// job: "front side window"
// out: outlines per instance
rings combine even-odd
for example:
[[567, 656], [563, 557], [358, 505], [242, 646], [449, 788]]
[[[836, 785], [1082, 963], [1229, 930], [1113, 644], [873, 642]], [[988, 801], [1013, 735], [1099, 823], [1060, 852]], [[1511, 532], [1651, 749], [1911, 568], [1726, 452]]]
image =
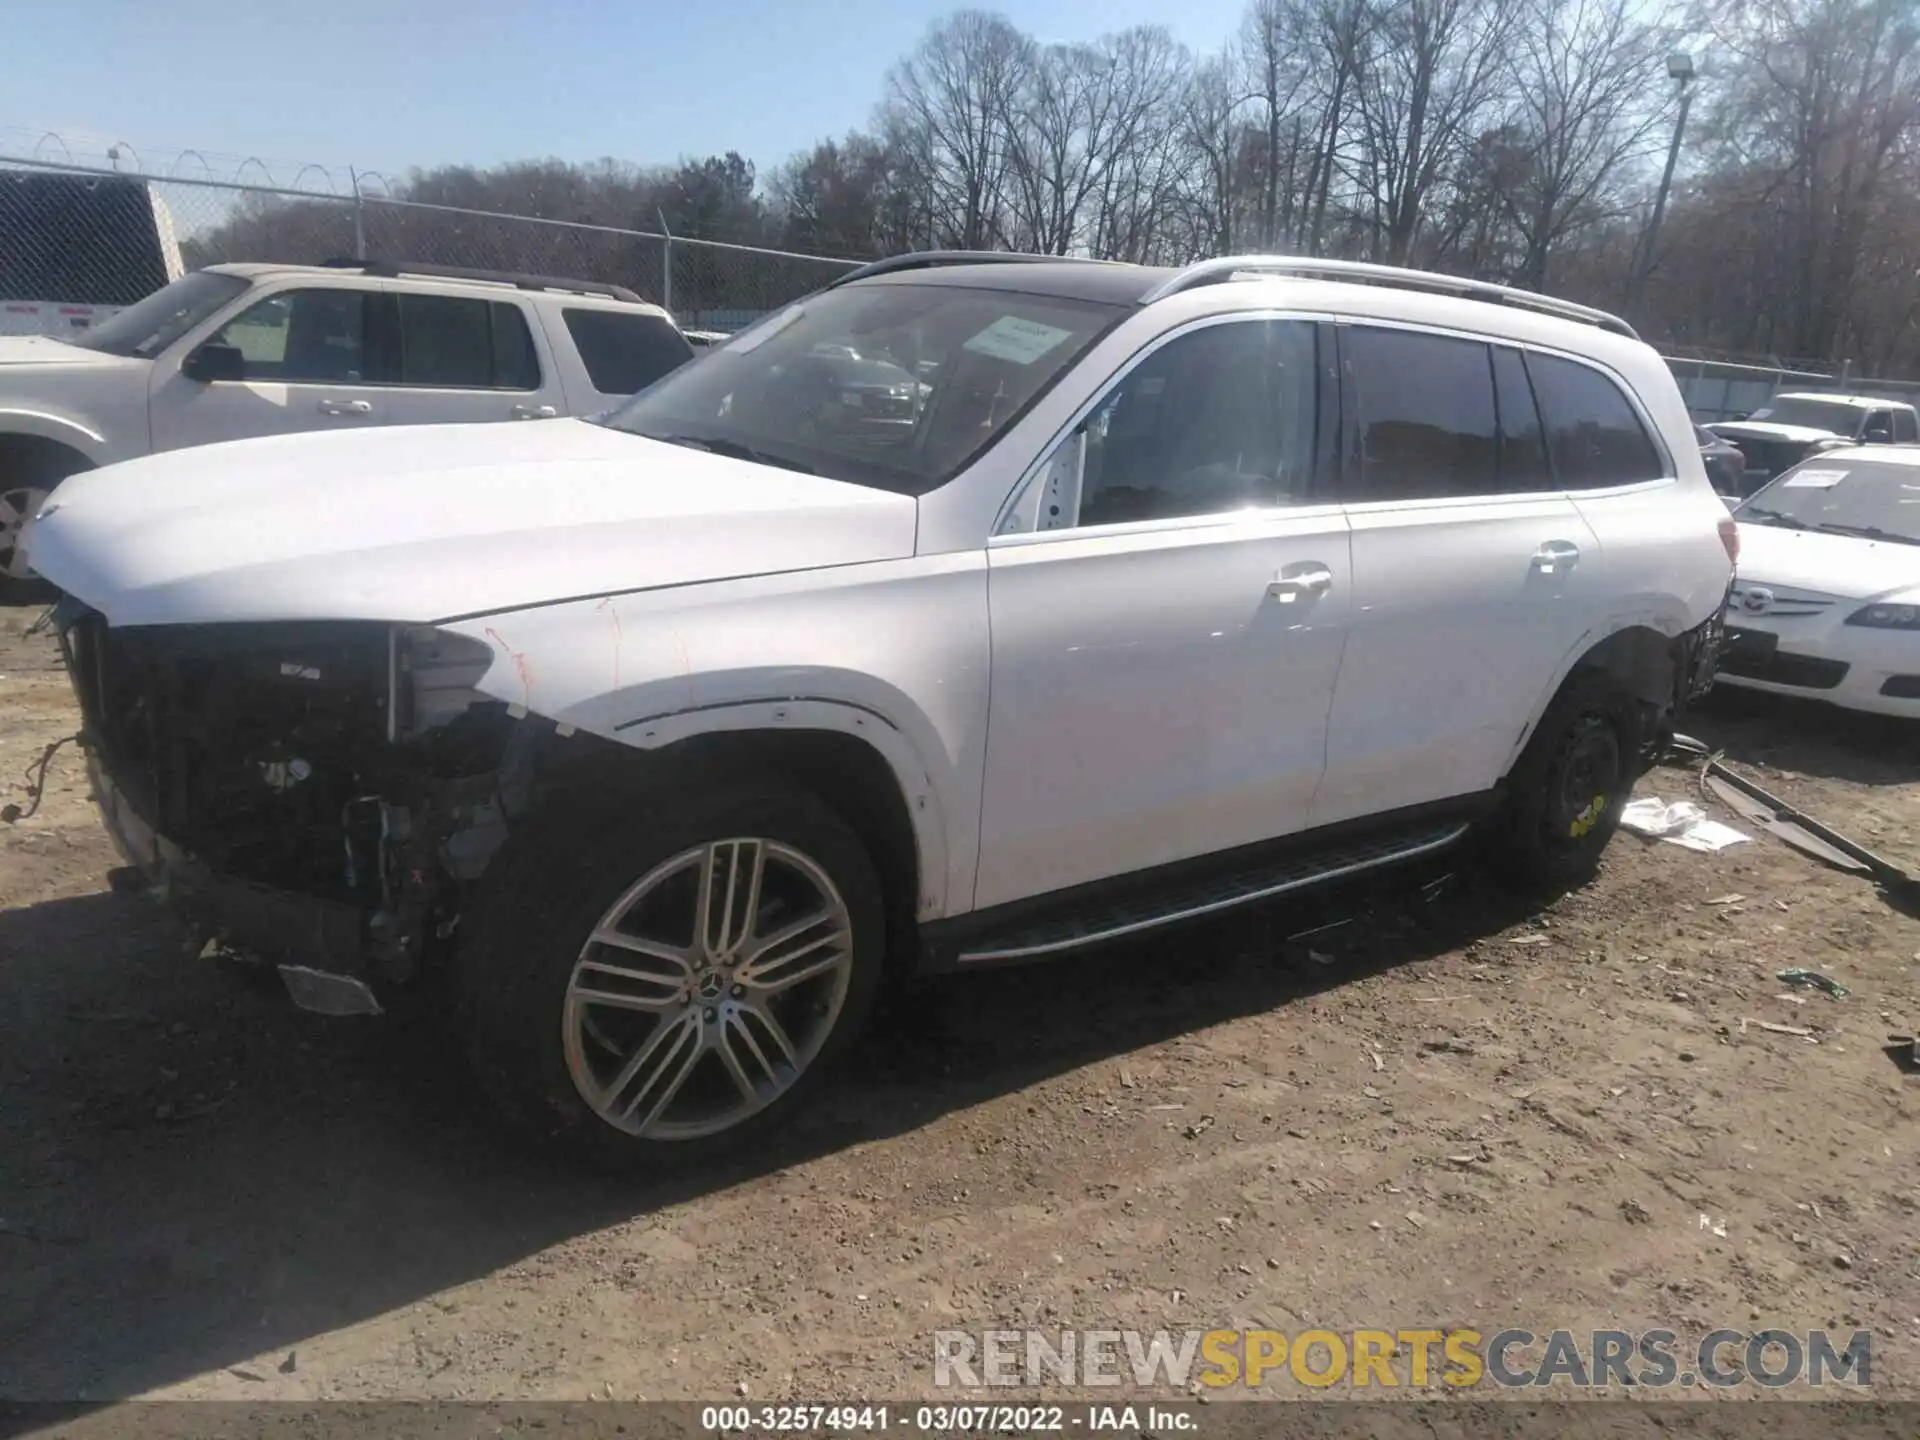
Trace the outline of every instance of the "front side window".
[[1499, 490], [1499, 439], [1489, 347], [1484, 343], [1410, 331], [1352, 325], [1343, 331], [1344, 402], [1358, 454], [1347, 478], [1346, 499], [1362, 501], [1385, 501], [1493, 494]]
[[67, 343], [98, 352], [132, 358], [151, 358], [249, 289], [249, 282], [241, 277], [213, 271], [195, 271], [179, 278], [89, 329], [68, 339]]
[[1549, 448], [1562, 489], [1601, 488], [1662, 478], [1666, 467], [1635, 411], [1615, 382], [1589, 365], [1532, 352], [1526, 361], [1547, 433]]
[[365, 341], [366, 292], [338, 289], [284, 290], [255, 303], [220, 329], [211, 342], [235, 347], [245, 357], [245, 380], [286, 383], [364, 383], [368, 381]]
[[662, 377], [600, 423], [634, 434], [907, 494], [922, 495], [947, 482], [991, 446], [1127, 309], [1116, 305], [972, 285], [876, 281], [814, 294], [743, 332], [699, 360]]
[[563, 320], [596, 392], [611, 395], [633, 395], [694, 356], [694, 350], [686, 338], [665, 318], [651, 314], [567, 307], [562, 310]]
[[1113, 388], [1087, 419], [1079, 524], [1098, 525], [1205, 515], [1298, 502], [1308, 495], [1316, 446], [1316, 326], [1302, 321], [1240, 321], [1207, 326], [1175, 338], [1146, 357]]

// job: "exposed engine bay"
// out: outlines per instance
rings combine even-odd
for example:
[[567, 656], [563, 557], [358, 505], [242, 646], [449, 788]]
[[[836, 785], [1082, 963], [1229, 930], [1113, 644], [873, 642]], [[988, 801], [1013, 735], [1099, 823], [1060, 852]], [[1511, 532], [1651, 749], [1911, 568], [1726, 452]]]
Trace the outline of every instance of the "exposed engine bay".
[[[486, 645], [429, 628], [364, 622], [268, 623], [118, 628], [69, 598], [54, 617], [84, 718], [81, 742], [89, 753], [96, 790], [138, 821], [113, 827], [128, 859], [192, 921], [196, 887], [225, 890], [208, 938], [265, 946], [297, 934], [310, 958], [321, 936], [324, 967], [382, 982], [413, 979], [436, 940], [450, 936], [458, 918], [461, 885], [478, 877], [507, 834], [507, 817], [526, 804], [537, 752], [555, 736], [551, 723], [531, 719], [474, 689], [494, 658]], [[256, 897], [262, 935], [219, 933], [244, 922], [247, 895]], [[311, 905], [307, 924], [289, 924], [288, 904]]]

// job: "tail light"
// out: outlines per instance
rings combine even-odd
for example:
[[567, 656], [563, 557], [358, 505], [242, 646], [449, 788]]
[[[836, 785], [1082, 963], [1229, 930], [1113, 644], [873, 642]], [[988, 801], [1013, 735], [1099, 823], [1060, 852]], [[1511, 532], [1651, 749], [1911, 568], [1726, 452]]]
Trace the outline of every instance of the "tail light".
[[1719, 520], [1718, 525], [1719, 534], [1730, 563], [1737, 564], [1740, 548], [1737, 522], [1730, 516]]

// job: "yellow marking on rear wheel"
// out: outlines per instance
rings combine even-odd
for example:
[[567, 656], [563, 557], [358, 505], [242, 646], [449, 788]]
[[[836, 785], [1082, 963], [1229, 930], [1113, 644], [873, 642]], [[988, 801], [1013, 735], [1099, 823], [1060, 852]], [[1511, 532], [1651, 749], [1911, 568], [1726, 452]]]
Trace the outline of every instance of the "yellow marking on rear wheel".
[[1607, 805], [1607, 800], [1605, 794], [1596, 794], [1588, 806], [1570, 823], [1569, 832], [1571, 838], [1582, 838], [1591, 831], [1598, 822]]

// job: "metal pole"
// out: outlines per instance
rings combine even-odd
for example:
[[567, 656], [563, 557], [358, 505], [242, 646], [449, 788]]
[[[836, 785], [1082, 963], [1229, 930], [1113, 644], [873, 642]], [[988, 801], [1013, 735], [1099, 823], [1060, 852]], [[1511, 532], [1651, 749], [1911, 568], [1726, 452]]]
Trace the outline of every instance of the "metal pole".
[[364, 261], [367, 257], [365, 239], [363, 202], [356, 172], [350, 165], [349, 170], [350, 180], [353, 192], [353, 205], [355, 258]]
[[656, 213], [658, 217], [662, 234], [662, 308], [673, 314], [672, 284], [673, 256], [672, 236], [662, 209], [657, 209]]
[[1630, 281], [1630, 308], [1637, 306], [1647, 277], [1653, 267], [1658, 237], [1683, 137], [1691, 102], [1691, 77], [1681, 80], [1681, 100], [1674, 130], [1652, 213]]

